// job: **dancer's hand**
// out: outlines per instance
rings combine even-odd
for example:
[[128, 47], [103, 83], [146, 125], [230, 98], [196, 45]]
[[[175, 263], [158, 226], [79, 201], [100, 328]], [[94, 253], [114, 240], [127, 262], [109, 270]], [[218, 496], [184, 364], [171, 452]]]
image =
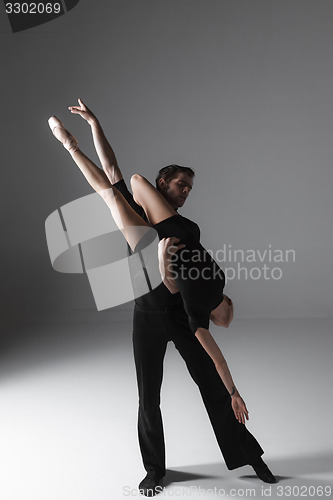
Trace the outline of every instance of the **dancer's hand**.
[[241, 423], [245, 424], [245, 416], [247, 420], [249, 420], [248, 411], [246, 405], [244, 401], [240, 395], [237, 396], [232, 396], [231, 399], [231, 403], [236, 419]]
[[177, 245], [177, 243], [181, 240], [178, 238], [174, 237], [170, 237], [168, 238], [164, 238], [159, 242], [158, 247], [158, 252], [160, 257], [164, 260], [171, 260], [172, 256], [180, 249], [185, 247], [185, 244], [181, 244]]
[[68, 109], [74, 114], [78, 114], [84, 119], [88, 122], [89, 126], [90, 125], [98, 120], [97, 119], [96, 117], [88, 107], [83, 103], [81, 99], [78, 99], [79, 105], [80, 106], [69, 106]]

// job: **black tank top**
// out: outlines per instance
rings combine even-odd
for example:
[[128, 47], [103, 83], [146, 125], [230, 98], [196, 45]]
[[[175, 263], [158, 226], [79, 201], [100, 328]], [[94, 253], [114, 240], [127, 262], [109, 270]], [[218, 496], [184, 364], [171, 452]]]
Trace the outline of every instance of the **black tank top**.
[[158, 233], [160, 239], [173, 236], [179, 238], [181, 243], [185, 244], [184, 248], [178, 250], [174, 255], [172, 261], [172, 269], [176, 283], [182, 297], [185, 310], [188, 316], [190, 327], [193, 333], [200, 327], [209, 329], [210, 312], [218, 306], [223, 300], [223, 290], [225, 283], [225, 276], [223, 271], [214, 260], [210, 254], [201, 244], [198, 238], [188, 228], [185, 222], [181, 216], [178, 214], [170, 217], [153, 226]]

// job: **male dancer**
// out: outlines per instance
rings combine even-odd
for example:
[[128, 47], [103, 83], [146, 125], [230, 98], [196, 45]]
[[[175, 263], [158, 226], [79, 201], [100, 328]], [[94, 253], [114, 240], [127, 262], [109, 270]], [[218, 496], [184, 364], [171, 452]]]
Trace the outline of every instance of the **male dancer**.
[[[133, 327], [133, 343], [139, 395], [138, 430], [139, 441], [144, 467], [148, 473], [139, 486], [139, 492], [150, 497], [158, 492], [158, 486], [165, 473], [165, 447], [162, 420], [160, 408], [160, 393], [163, 371], [163, 361], [168, 341], [172, 340], [186, 364], [190, 374], [199, 389], [216, 437], [228, 469], [231, 470], [249, 464], [253, 467], [258, 477], [265, 482], [275, 483], [276, 479], [261, 458], [263, 451], [260, 445], [245, 426], [244, 414], [237, 422], [232, 409], [231, 398], [241, 398], [237, 389], [233, 387], [233, 393], [229, 394], [220, 377], [213, 361], [190, 329], [180, 294], [173, 290], [173, 281], [167, 271], [167, 263], [165, 261], [163, 281], [159, 286], [145, 295], [135, 300]], [[94, 144], [103, 168], [110, 181], [122, 194], [135, 211], [147, 222], [147, 218], [142, 207], [136, 204], [124, 181], [113, 150], [106, 138], [97, 118], [79, 99], [79, 106], [68, 107], [71, 112], [79, 115], [86, 120], [91, 127]], [[160, 170], [156, 183], [157, 188], [175, 210], [183, 206], [192, 188], [194, 173], [191, 168], [171, 165]], [[199, 235], [198, 225], [186, 218], [182, 218], [195, 234]], [[168, 249], [175, 239], [171, 239], [166, 244], [163, 251], [163, 258], [167, 261]]]

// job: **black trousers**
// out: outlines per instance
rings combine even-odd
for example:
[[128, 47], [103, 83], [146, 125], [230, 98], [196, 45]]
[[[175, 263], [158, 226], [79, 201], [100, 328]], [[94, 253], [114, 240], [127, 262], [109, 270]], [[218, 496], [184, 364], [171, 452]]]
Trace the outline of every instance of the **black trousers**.
[[163, 362], [168, 341], [173, 341], [177, 349], [184, 360], [191, 376], [199, 389], [216, 437], [227, 467], [230, 470], [246, 465], [259, 458], [264, 452], [260, 445], [244, 424], [239, 423], [234, 414], [231, 405], [231, 398], [218, 373], [212, 360], [190, 329], [188, 323], [188, 317], [182, 307], [166, 308], [159, 310], [148, 310], [135, 305], [133, 328], [133, 344], [139, 394], [138, 431], [139, 442], [144, 466], [148, 474], [160, 476], [165, 475], [165, 448], [162, 418], [160, 408], [160, 392], [163, 374]]

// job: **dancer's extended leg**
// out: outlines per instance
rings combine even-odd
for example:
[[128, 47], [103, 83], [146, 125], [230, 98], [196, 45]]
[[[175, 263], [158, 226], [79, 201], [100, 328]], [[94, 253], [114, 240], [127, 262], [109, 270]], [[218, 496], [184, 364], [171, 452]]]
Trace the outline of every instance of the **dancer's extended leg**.
[[172, 216], [178, 214], [162, 195], [146, 178], [138, 174], [136, 174], [131, 177], [131, 185], [134, 199], [138, 205], [140, 205], [144, 210], [151, 225], [154, 225]]
[[112, 186], [104, 172], [98, 167], [83, 153], [78, 148], [71, 156], [88, 181], [109, 207], [113, 218], [118, 227], [122, 232], [132, 250], [134, 250], [146, 231], [142, 230], [145, 226], [149, 231], [149, 225], [135, 212], [121, 193], [116, 188]]
[[[144, 228], [149, 230], [149, 226], [132, 208], [123, 196], [117, 189], [113, 187], [105, 173], [96, 165], [78, 148], [77, 141], [75, 148], [67, 148], [68, 138], [73, 136], [64, 127], [62, 123], [58, 120], [55, 128], [50, 125], [55, 136], [59, 141], [63, 143], [68, 151], [88, 182], [93, 188], [103, 199], [110, 209], [114, 220], [126, 239], [133, 251], [138, 243], [146, 232]], [[54, 119], [51, 123], [54, 125]]]

